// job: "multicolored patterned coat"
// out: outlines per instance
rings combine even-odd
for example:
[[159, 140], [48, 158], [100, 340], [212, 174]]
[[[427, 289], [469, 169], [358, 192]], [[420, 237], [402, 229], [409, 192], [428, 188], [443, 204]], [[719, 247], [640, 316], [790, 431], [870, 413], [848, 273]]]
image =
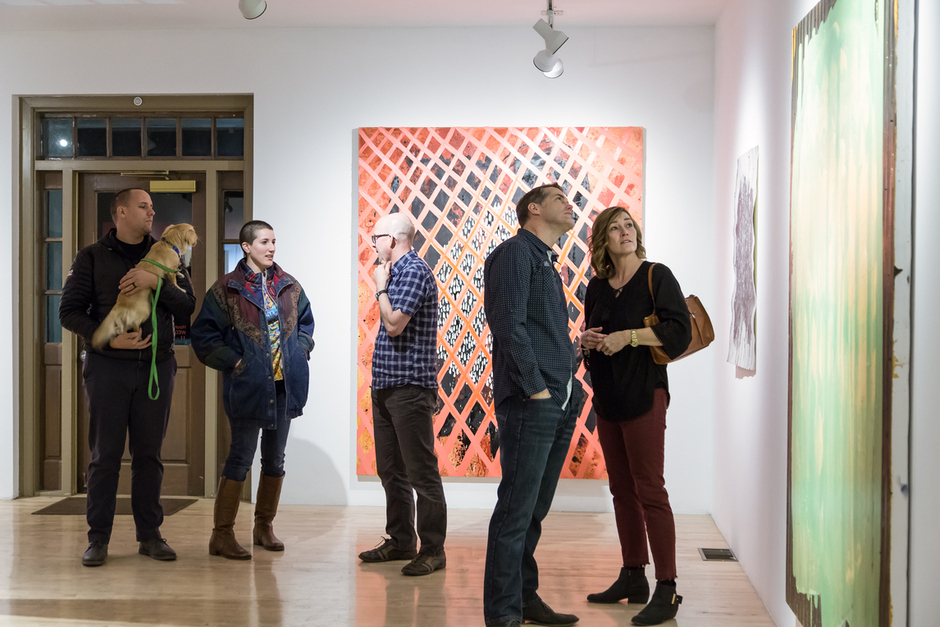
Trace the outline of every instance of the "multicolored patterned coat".
[[[243, 259], [233, 272], [225, 275], [213, 284], [206, 294], [202, 307], [191, 329], [192, 345], [197, 356], [205, 365], [223, 372], [223, 402], [225, 411], [232, 422], [251, 422], [274, 425], [276, 418], [276, 396], [273, 363], [263, 295], [258, 286], [247, 281], [246, 277], [251, 272]], [[308, 396], [309, 380], [308, 360], [313, 347], [314, 320], [308, 300], [300, 284], [275, 263], [267, 272], [266, 278], [276, 297], [279, 321], [281, 362], [287, 399], [286, 417], [293, 418], [301, 415]]]

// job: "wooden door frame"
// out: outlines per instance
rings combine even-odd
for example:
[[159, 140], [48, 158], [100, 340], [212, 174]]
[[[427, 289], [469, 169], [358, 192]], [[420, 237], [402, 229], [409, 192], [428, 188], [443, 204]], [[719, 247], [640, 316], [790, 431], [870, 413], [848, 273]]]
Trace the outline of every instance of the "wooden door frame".
[[[209, 243], [220, 241], [218, 173], [226, 171], [243, 171], [246, 215], [251, 216], [253, 146], [253, 95], [210, 96], [141, 95], [142, 105], [134, 105], [134, 96], [14, 96], [14, 149], [17, 156], [13, 186], [14, 215], [13, 269], [19, 279], [13, 315], [14, 389], [13, 409], [18, 417], [19, 432], [17, 458], [19, 497], [41, 494], [75, 494], [77, 485], [74, 458], [76, 447], [77, 359], [79, 344], [73, 333], [64, 333], [62, 338], [61, 469], [60, 491], [40, 492], [41, 440], [40, 436], [41, 402], [42, 299], [37, 286], [41, 285], [38, 239], [42, 226], [42, 198], [38, 191], [36, 173], [40, 171], [62, 171], [63, 218], [62, 277], [66, 276], [77, 251], [78, 179], [81, 173], [156, 170], [205, 173], [206, 179], [206, 238]], [[145, 114], [168, 111], [241, 112], [244, 116], [244, 158], [240, 160], [174, 159], [39, 159], [36, 150], [39, 145], [42, 115], [50, 113], [131, 113]], [[207, 375], [205, 388], [205, 496], [214, 496], [217, 482], [217, 429], [219, 377]], [[207, 251], [205, 273], [206, 285], [211, 285], [220, 274], [220, 256]]]

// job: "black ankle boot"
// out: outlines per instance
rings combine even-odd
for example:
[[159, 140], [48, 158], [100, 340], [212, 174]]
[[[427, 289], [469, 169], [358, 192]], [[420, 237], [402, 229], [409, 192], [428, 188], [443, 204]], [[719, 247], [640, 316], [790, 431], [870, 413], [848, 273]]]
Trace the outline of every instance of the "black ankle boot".
[[589, 594], [587, 600], [594, 603], [616, 603], [623, 599], [628, 599], [628, 603], [646, 603], [649, 598], [650, 593], [648, 580], [646, 579], [644, 567], [634, 568], [623, 567], [618, 578], [605, 592]]
[[654, 592], [650, 601], [632, 620], [632, 624], [642, 626], [657, 625], [673, 618], [677, 615], [679, 605], [682, 601], [682, 597], [676, 594], [676, 586], [657, 582]]

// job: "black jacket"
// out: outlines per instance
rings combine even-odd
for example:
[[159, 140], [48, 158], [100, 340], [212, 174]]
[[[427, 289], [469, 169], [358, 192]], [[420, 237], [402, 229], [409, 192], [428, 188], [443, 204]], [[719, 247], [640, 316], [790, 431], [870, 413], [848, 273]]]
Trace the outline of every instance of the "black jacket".
[[[141, 260], [129, 257], [126, 246], [117, 239], [115, 228], [97, 242], [79, 251], [66, 278], [59, 310], [59, 318], [63, 327], [84, 338], [84, 350], [120, 359], [150, 359], [152, 349], [134, 350], [118, 350], [105, 346], [100, 352], [94, 349], [90, 342], [95, 331], [114, 305], [119, 293], [118, 286], [122, 277]], [[189, 322], [195, 307], [195, 297], [190, 277], [181, 264], [177, 283], [182, 291], [164, 282], [157, 305], [158, 336], [157, 359], [162, 360], [172, 355], [175, 332], [174, 317]], [[152, 325], [149, 317], [141, 327], [144, 338], [152, 333]], [[142, 257], [157, 240], [148, 235]]]

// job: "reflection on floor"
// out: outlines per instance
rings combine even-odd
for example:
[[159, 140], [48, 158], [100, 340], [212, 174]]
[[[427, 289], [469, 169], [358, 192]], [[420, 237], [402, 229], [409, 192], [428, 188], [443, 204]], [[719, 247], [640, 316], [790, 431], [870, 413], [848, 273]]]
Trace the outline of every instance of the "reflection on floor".
[[[446, 569], [425, 577], [405, 577], [399, 573], [405, 562], [361, 564], [355, 555], [379, 543], [384, 526], [384, 509], [371, 507], [283, 506], [274, 527], [288, 549], [280, 554], [254, 548], [252, 561], [238, 562], [208, 556], [207, 545], [212, 525], [212, 501], [202, 500], [167, 519], [162, 531], [179, 555], [178, 561], [163, 563], [138, 555], [131, 516], [117, 516], [107, 564], [97, 568], [83, 568], [79, 559], [87, 544], [82, 516], [34, 516], [30, 513], [56, 500], [51, 497], [0, 502], [0, 625], [198, 626], [202, 625], [263, 626], [449, 627], [482, 626], [482, 579], [489, 511], [452, 509], [449, 513]], [[578, 614], [584, 627], [627, 625], [640, 606], [587, 604], [585, 594], [604, 590], [620, 571], [619, 551], [612, 514], [553, 512], [547, 518], [537, 556], [541, 571], [540, 595], [553, 609]], [[678, 516], [677, 520], [679, 591], [685, 598], [677, 620], [665, 624], [687, 627], [774, 627], [772, 621], [738, 563], [703, 563], [696, 548], [727, 547], [710, 516]], [[243, 503], [235, 531], [240, 541], [249, 549], [251, 506]]]

